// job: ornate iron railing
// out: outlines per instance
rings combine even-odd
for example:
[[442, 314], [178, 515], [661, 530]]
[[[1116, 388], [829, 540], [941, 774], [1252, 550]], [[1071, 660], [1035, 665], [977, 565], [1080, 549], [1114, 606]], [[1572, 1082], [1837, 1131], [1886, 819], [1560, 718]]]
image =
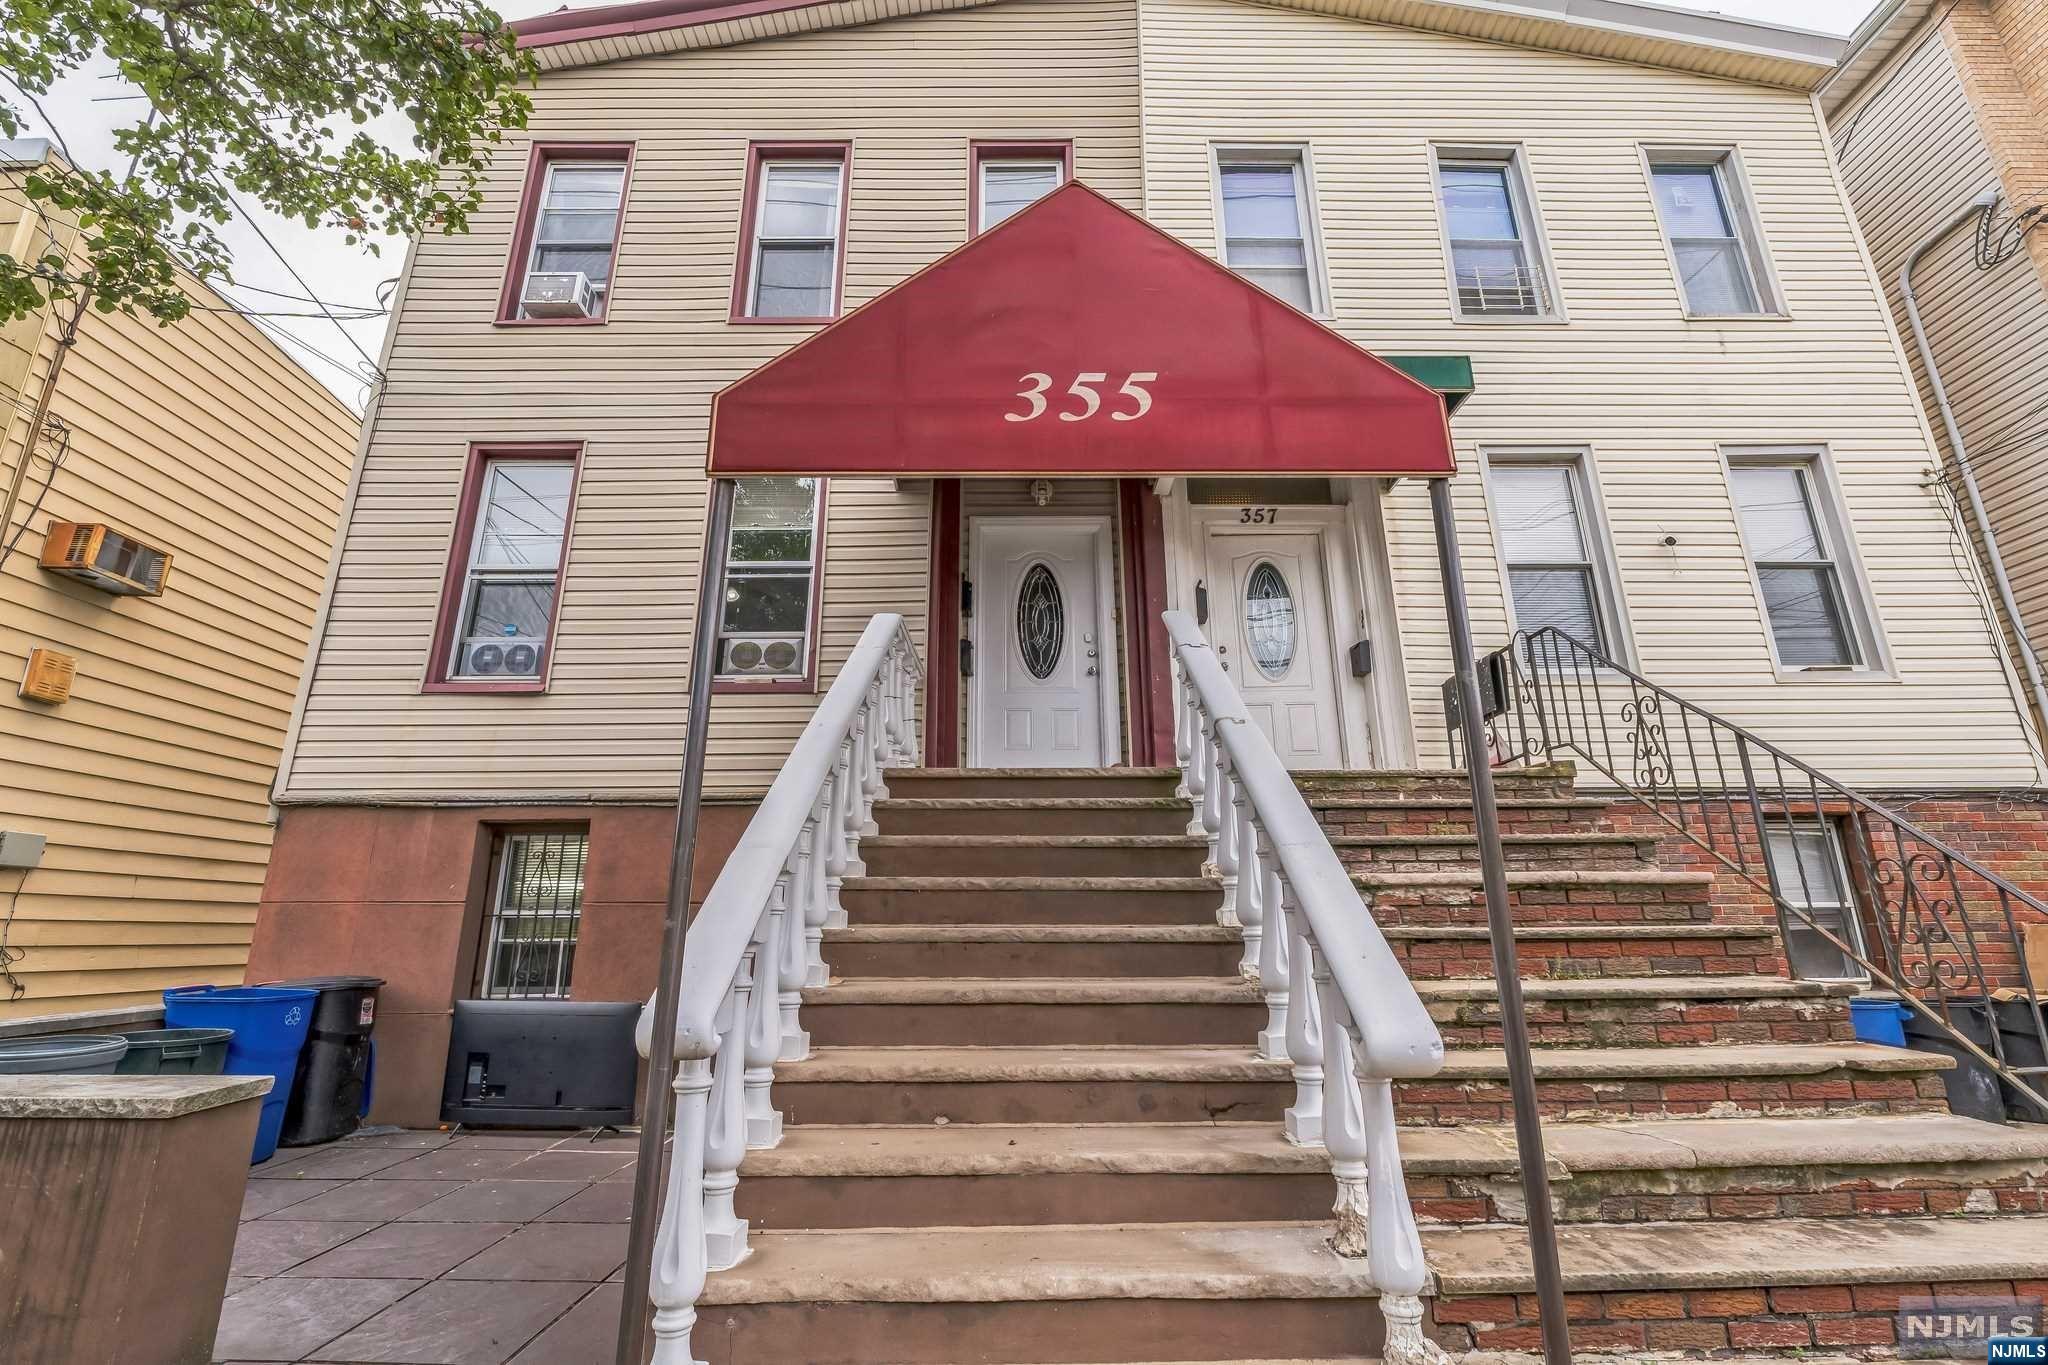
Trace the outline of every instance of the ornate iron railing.
[[[1482, 699], [1494, 766], [1572, 756], [1593, 767], [1673, 830], [1770, 899], [1794, 975], [1867, 978], [1943, 1034], [1954, 1049], [1992, 1069], [2003, 1083], [2048, 1119], [2048, 1019], [2027, 962], [2021, 925], [2048, 924], [2048, 904], [1907, 820], [1757, 736], [1644, 678], [1555, 627], [1517, 635], [1513, 645], [1481, 660]], [[1444, 696], [1454, 760], [1462, 766], [1455, 688], [1446, 682]], [[1815, 936], [1851, 970], [1814, 971], [1814, 941], [1805, 935]]]
[[1191, 831], [1206, 835], [1225, 890], [1219, 919], [1243, 935], [1243, 972], [1260, 983], [1269, 1018], [1257, 1041], [1260, 1056], [1290, 1061], [1297, 1097], [1284, 1116], [1284, 1134], [1296, 1144], [1326, 1148], [1336, 1183], [1334, 1248], [1340, 1255], [1365, 1258], [1388, 1327], [1382, 1357], [1390, 1365], [1430, 1365], [1445, 1357], [1421, 1332], [1421, 1295], [1430, 1280], [1399, 1162], [1392, 1080], [1435, 1075], [1445, 1063], [1441, 1036], [1314, 816], [1194, 621], [1182, 611], [1164, 613], [1182, 685], [1176, 727], [1176, 755], [1194, 811]]

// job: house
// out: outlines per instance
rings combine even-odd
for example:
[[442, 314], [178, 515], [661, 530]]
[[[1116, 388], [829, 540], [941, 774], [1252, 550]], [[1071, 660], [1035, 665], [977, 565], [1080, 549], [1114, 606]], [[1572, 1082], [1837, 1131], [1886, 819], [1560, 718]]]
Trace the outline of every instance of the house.
[[[0, 638], [0, 832], [0, 1021], [80, 1014], [73, 1026], [117, 1027], [124, 1011], [159, 1009], [164, 987], [241, 979], [272, 836], [268, 793], [310, 632], [358, 433], [358, 419], [226, 299], [189, 280], [193, 311], [177, 325], [58, 303], [0, 329]], [[76, 230], [26, 202], [20, 177], [55, 153], [35, 140], [0, 144], [0, 241], [17, 261], [76, 243]]]
[[[643, 1000], [653, 987], [683, 754], [686, 669], [706, 548], [719, 597], [684, 1022], [657, 1359], [929, 1360], [1130, 1360], [1427, 1355], [1419, 1334], [1490, 1348], [1535, 1341], [1496, 981], [1480, 907], [1474, 814], [1449, 744], [1443, 687], [1454, 652], [1432, 512], [1442, 489], [1481, 644], [1502, 679], [1561, 650], [1584, 662], [1552, 723], [1597, 719], [1599, 739], [1500, 778], [1539, 1060], [1536, 1090], [1571, 1182], [1559, 1216], [1589, 1348], [1820, 1347], [1893, 1339], [1897, 1253], [1937, 1282], [2036, 1280], [2041, 1258], [1990, 1259], [2038, 1232], [2046, 1144], [1944, 1112], [1944, 1060], [1852, 1041], [1846, 1001], [1926, 902], [1902, 871], [1968, 876], [1977, 987], [2011, 983], [2043, 828], [2006, 798], [2043, 778], [1974, 563], [1952, 551], [1932, 436], [1815, 101], [1845, 45], [1805, 32], [1651, 6], [1059, 0], [723, 6], [656, 0], [520, 24], [542, 68], [529, 134], [499, 155], [471, 235], [416, 243], [396, 303], [389, 359], [275, 795], [281, 818], [252, 961], [265, 974], [364, 970], [382, 976], [376, 1118], [435, 1121], [458, 1002], [487, 997]], [[1329, 1260], [1330, 1168], [1345, 1192], [1338, 1244], [1358, 1249], [1371, 1188], [1372, 1270]], [[1899, 836], [1893, 863], [1865, 858], [1872, 826]], [[1868, 798], [1912, 801], [1908, 834]], [[2002, 1240], [1958, 1212], [2020, 1219]], [[1731, 764], [1708, 793], [1699, 751]]]
[[1958, 539], [1974, 543], [2010, 655], [2028, 672], [2030, 706], [2042, 713], [2040, 653], [2048, 626], [2048, 544], [2043, 543], [2041, 482], [2032, 471], [2040, 447], [2035, 397], [2047, 359], [2035, 321], [2048, 309], [2048, 247], [2038, 230], [2048, 184], [2048, 76], [2041, 44], [2043, 11], [2025, 0], [1969, 0], [1952, 6], [1903, 0], [1878, 6], [1821, 92], [1841, 173], [1896, 320], [1909, 343], [1916, 381], [1935, 423], [1947, 504]]

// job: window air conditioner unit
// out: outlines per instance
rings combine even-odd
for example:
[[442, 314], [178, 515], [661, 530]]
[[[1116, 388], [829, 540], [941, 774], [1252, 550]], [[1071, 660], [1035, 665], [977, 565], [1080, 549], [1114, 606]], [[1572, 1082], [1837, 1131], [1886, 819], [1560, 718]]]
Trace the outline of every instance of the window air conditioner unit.
[[521, 307], [528, 316], [542, 318], [587, 318], [596, 315], [596, 295], [587, 276], [581, 272], [532, 273], [526, 279]]
[[544, 642], [536, 638], [488, 635], [468, 637], [463, 641], [461, 670], [464, 675], [521, 679], [538, 677], [541, 671]]
[[170, 552], [156, 548], [103, 524], [54, 521], [48, 527], [40, 561], [41, 568], [76, 580], [113, 595], [159, 596], [163, 592], [173, 557]]
[[720, 673], [731, 675], [793, 676], [799, 672], [802, 655], [802, 636], [727, 637], [722, 642]]

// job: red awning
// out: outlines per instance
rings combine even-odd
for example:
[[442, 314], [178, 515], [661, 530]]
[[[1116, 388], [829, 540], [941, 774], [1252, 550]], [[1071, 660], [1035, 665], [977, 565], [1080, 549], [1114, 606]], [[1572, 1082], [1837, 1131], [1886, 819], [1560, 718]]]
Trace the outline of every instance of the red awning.
[[1442, 396], [1080, 183], [1070, 183], [724, 389], [713, 402], [710, 474], [957, 476], [1448, 475], [1455, 469]]

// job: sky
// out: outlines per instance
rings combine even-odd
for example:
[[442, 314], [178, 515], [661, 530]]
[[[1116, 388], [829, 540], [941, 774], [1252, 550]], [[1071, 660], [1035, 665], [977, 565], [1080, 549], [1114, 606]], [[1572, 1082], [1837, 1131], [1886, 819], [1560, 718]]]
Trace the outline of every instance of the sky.
[[[239, 217], [219, 232], [232, 251], [234, 284], [221, 291], [252, 312], [271, 314], [259, 320], [308, 370], [354, 410], [361, 411], [369, 395], [367, 359], [377, 358], [388, 319], [382, 315], [348, 318], [348, 314], [378, 309], [380, 297], [402, 268], [406, 243], [396, 237], [379, 242], [380, 255], [345, 243], [340, 232], [310, 229], [250, 204], [250, 218]], [[147, 107], [104, 66], [82, 68], [63, 79], [42, 102], [75, 160], [91, 166], [117, 167], [113, 131], [141, 120]], [[1710, 5], [1661, 0], [1674, 8], [1703, 10], [1839, 34], [1851, 32], [1874, 7], [1877, 0], [1715, 0]], [[513, 19], [564, 7], [561, 0], [502, 0], [500, 11]], [[345, 315], [339, 324], [319, 315], [319, 309], [260, 291], [316, 297]], [[396, 144], [404, 140], [403, 124], [393, 118], [378, 124], [380, 133]], [[28, 136], [50, 136], [51, 129], [32, 124]]]

